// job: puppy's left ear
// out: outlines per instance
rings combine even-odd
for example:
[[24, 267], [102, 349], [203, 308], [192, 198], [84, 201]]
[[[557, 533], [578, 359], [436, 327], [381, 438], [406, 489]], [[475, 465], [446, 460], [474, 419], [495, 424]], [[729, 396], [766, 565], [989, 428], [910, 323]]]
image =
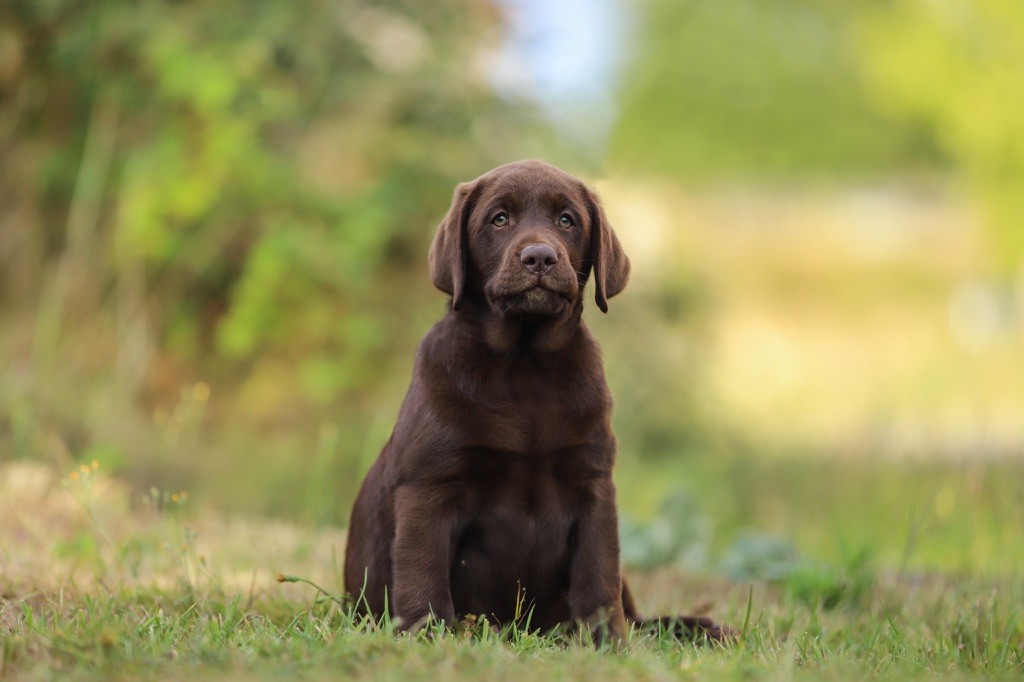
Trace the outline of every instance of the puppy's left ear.
[[587, 187], [587, 192], [591, 225], [590, 253], [595, 285], [595, 300], [599, 308], [607, 314], [608, 300], [622, 291], [628, 282], [631, 267], [630, 262], [607, 218], [596, 194]]
[[439, 225], [429, 252], [429, 260], [432, 282], [437, 289], [452, 296], [452, 310], [459, 310], [464, 293], [468, 264], [467, 222], [472, 208], [471, 203], [478, 182], [460, 183], [455, 190], [450, 208], [446, 216]]

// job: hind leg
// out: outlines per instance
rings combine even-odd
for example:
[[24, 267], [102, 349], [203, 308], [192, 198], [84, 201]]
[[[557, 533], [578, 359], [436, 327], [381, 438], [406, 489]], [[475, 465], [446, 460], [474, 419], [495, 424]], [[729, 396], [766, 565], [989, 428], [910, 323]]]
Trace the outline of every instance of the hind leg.
[[726, 626], [717, 624], [709, 618], [701, 616], [661, 616], [646, 618], [639, 615], [632, 595], [627, 582], [623, 578], [622, 585], [622, 595], [623, 609], [627, 620], [644, 634], [657, 634], [661, 632], [670, 632], [676, 640], [690, 642], [712, 642], [727, 644], [735, 642], [738, 638], [737, 633]]
[[349, 597], [356, 601], [357, 611], [379, 619], [384, 613], [388, 598], [388, 587], [391, 582], [391, 566], [390, 547], [393, 531], [380, 474], [380, 459], [370, 470], [362, 485], [353, 508], [348, 531], [345, 558], [344, 590]]

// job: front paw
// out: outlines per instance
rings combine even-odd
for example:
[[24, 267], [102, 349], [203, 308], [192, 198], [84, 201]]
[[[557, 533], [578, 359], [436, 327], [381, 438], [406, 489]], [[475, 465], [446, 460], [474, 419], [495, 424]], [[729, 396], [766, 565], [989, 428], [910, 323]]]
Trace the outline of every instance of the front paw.
[[396, 631], [416, 634], [426, 629], [431, 631], [438, 628], [451, 630], [458, 624], [453, 612], [440, 615], [431, 610], [425, 612], [417, 611], [402, 613], [396, 613], [394, 619]]
[[588, 617], [576, 620], [579, 633], [590, 637], [590, 641], [596, 646], [608, 645], [617, 650], [621, 650], [628, 642], [629, 629], [621, 609], [613, 606], [599, 609]]

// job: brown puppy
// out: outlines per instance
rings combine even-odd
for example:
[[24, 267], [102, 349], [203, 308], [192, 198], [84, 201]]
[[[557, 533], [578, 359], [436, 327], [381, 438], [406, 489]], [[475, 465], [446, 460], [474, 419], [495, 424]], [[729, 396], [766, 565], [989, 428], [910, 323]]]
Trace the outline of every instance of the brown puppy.
[[543, 162], [525, 161], [502, 166], [456, 189], [450, 211], [440, 225], [429, 255], [433, 285], [451, 296], [450, 312], [430, 330], [419, 347], [410, 387], [391, 437], [364, 481], [352, 513], [345, 564], [345, 590], [376, 616], [389, 609], [405, 628], [417, 627], [431, 614], [451, 625], [461, 616], [481, 614], [502, 624], [529, 618], [529, 628], [546, 630], [568, 623], [608, 632], [616, 640], [627, 636], [627, 622], [674, 627], [678, 635], [721, 639], [728, 634], [705, 618], [640, 619], [620, 571], [617, 515], [612, 472], [617, 446], [610, 427], [612, 400], [604, 376], [598, 345], [582, 322], [583, 286], [593, 276], [596, 302], [600, 309], [627, 284], [631, 266], [595, 195], [582, 182]]

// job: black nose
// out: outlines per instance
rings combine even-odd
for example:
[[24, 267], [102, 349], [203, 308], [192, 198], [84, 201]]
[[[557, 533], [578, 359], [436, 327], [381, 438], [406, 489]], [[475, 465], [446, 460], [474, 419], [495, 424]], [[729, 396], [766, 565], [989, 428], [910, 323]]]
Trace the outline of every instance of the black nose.
[[520, 257], [521, 261], [528, 271], [535, 274], [542, 275], [547, 273], [558, 261], [558, 256], [556, 251], [550, 246], [546, 244], [532, 244], [525, 247], [521, 252]]

